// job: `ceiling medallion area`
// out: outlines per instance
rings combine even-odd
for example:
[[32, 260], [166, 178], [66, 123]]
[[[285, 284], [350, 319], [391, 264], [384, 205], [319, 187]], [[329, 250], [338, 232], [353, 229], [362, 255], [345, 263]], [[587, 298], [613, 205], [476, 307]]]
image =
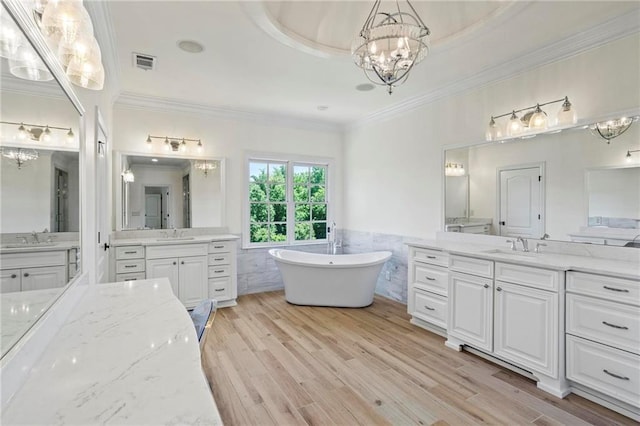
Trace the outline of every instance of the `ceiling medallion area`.
[[[243, 2], [242, 7], [251, 20], [262, 30], [281, 43], [311, 55], [324, 58], [348, 58], [351, 54], [352, 42], [359, 32], [371, 9], [372, 1], [315, 2], [257, 1], [255, 2]], [[518, 12], [523, 6], [515, 7], [519, 2], [506, 1], [502, 2], [485, 1], [463, 2], [418, 2], [413, 3], [417, 14], [426, 22], [432, 33], [429, 43], [431, 50], [445, 47], [453, 47], [453, 43], [462, 43], [483, 28], [490, 29], [490, 22], [510, 9], [509, 14]], [[379, 10], [396, 9], [396, 2], [383, 0]]]

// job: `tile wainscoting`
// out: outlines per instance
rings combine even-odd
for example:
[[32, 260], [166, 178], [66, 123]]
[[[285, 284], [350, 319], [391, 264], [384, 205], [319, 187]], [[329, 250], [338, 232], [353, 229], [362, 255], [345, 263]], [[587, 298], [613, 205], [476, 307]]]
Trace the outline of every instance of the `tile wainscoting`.
[[[378, 279], [376, 287], [376, 294], [407, 304], [407, 247], [404, 243], [415, 238], [376, 233], [346, 230], [339, 230], [337, 240], [342, 240], [342, 247], [338, 249], [338, 253], [351, 254], [387, 250], [392, 252], [392, 256], [386, 263]], [[268, 254], [269, 248], [258, 248], [254, 249], [239, 249], [237, 254], [238, 264], [238, 295], [283, 289], [283, 284], [280, 273], [274, 261]], [[317, 253], [326, 253], [327, 248], [325, 244], [286, 247], [295, 250]]]

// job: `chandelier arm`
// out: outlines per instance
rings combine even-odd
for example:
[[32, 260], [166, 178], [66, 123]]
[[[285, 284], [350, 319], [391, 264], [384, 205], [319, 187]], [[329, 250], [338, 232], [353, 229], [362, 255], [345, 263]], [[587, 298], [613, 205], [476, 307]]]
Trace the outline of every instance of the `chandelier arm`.
[[402, 15], [399, 4], [398, 0], [395, 0], [397, 10], [399, 18], [400, 18], [400, 23], [403, 24], [404, 24], [403, 16]]
[[411, 4], [409, 0], [406, 0], [411, 10], [415, 16], [415, 17], [419, 23], [426, 31], [426, 35], [430, 35], [430, 31], [429, 29], [424, 23], [420, 17], [420, 16], [416, 11], [412, 4]]
[[376, 0], [376, 1], [372, 7], [367, 18], [364, 23], [360, 33], [361, 37], [366, 32], [370, 24], [372, 25], [374, 19], [377, 14], [377, 11], [379, 7], [380, 3], [381, 0]]

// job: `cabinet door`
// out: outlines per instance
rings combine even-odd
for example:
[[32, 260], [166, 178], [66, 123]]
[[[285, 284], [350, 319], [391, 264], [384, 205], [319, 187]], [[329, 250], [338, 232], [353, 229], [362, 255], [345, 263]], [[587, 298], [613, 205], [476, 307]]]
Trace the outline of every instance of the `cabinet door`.
[[559, 310], [557, 293], [497, 281], [495, 292], [495, 316], [494, 335], [495, 354], [500, 357], [555, 378], [558, 373], [557, 355], [558, 351], [558, 322]]
[[208, 298], [208, 261], [206, 256], [199, 256], [195, 257], [187, 257], [179, 259], [179, 289], [180, 299], [186, 307], [192, 307], [196, 305], [204, 299]]
[[37, 290], [61, 287], [65, 285], [67, 281], [66, 277], [67, 273], [67, 268], [65, 264], [60, 266], [33, 268], [25, 268], [21, 270], [22, 276], [22, 291]]
[[147, 279], [160, 278], [168, 278], [175, 296], [180, 298], [179, 286], [178, 263], [178, 258], [169, 258], [167, 259], [154, 259], [146, 261], [146, 273]]
[[455, 273], [449, 273], [449, 311], [448, 334], [473, 347], [492, 352], [493, 312], [493, 281], [465, 274]]
[[0, 270], [0, 293], [4, 293], [17, 292], [21, 291], [21, 271], [18, 269], [11, 269], [7, 270]]

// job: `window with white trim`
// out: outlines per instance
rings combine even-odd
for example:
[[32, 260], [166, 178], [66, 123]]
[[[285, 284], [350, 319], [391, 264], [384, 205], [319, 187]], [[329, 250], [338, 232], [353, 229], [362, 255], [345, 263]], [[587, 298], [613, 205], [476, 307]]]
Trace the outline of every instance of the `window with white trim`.
[[309, 162], [249, 159], [248, 163], [247, 220], [245, 224], [245, 246], [257, 246], [320, 242], [326, 241], [326, 233], [329, 204], [327, 195], [328, 165]]

